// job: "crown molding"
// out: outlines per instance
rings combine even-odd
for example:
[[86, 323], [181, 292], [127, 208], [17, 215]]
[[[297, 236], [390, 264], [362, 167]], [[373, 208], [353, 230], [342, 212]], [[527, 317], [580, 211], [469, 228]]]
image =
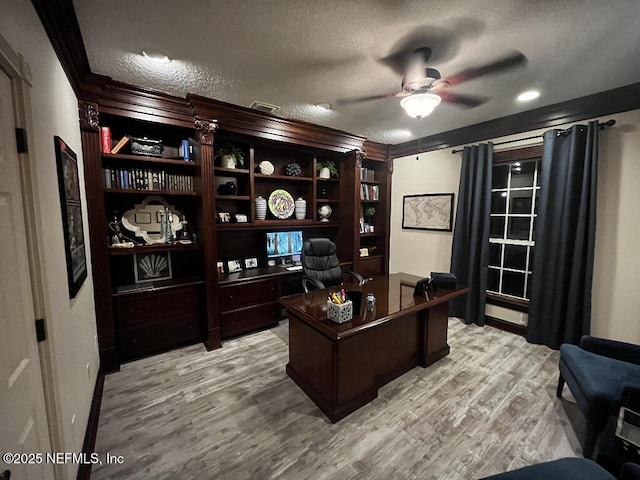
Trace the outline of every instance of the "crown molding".
[[84, 82], [91, 73], [90, 67], [72, 0], [32, 0], [32, 4], [38, 15], [42, 24], [77, 97], [81, 94]]
[[640, 82], [610, 90], [547, 106], [457, 129], [421, 138], [418, 152], [418, 139], [390, 146], [390, 158], [397, 158], [460, 145], [502, 137], [543, 128], [549, 128], [565, 124], [636, 109], [640, 108]]
[[217, 121], [221, 131], [245, 135], [270, 140], [286, 142], [343, 153], [362, 149], [365, 138], [354, 134], [298, 120], [294, 120], [275, 116], [275, 115], [189, 93], [186, 98], [192, 109], [195, 117]]

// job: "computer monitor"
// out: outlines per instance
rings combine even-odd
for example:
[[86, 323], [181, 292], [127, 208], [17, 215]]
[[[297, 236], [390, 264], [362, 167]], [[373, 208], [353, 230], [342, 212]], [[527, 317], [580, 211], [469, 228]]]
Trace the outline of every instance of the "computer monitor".
[[272, 260], [280, 259], [284, 262], [291, 261], [299, 261], [300, 255], [302, 251], [303, 241], [302, 231], [284, 231], [280, 232], [266, 232], [266, 247], [267, 259]]

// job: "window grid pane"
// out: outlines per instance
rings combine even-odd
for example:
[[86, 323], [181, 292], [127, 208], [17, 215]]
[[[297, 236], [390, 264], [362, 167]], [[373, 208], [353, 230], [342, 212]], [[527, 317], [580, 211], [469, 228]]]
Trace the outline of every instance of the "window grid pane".
[[490, 221], [490, 253], [487, 292], [523, 299], [529, 299], [531, 275], [531, 266], [533, 259], [535, 224], [539, 191], [538, 178], [539, 160], [523, 162], [513, 162], [506, 165], [502, 164], [492, 167], [496, 180], [493, 185]]

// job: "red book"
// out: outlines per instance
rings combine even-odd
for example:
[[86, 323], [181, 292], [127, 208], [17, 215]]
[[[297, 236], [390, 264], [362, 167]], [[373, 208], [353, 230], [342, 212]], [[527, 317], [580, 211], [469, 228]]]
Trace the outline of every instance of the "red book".
[[108, 154], [111, 153], [111, 132], [109, 127], [101, 127], [101, 135], [102, 153]]

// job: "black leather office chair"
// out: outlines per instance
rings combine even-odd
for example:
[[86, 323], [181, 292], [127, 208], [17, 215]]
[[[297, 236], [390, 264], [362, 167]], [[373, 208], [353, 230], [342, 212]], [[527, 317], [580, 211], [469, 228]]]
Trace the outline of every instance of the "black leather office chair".
[[349, 270], [343, 270], [340, 268], [336, 245], [330, 240], [326, 238], [313, 238], [305, 241], [302, 249], [301, 258], [303, 269], [302, 285], [305, 292], [315, 289], [323, 289], [331, 286], [343, 284], [343, 275], [349, 275], [356, 279], [360, 285], [364, 283], [364, 278], [357, 273]]

